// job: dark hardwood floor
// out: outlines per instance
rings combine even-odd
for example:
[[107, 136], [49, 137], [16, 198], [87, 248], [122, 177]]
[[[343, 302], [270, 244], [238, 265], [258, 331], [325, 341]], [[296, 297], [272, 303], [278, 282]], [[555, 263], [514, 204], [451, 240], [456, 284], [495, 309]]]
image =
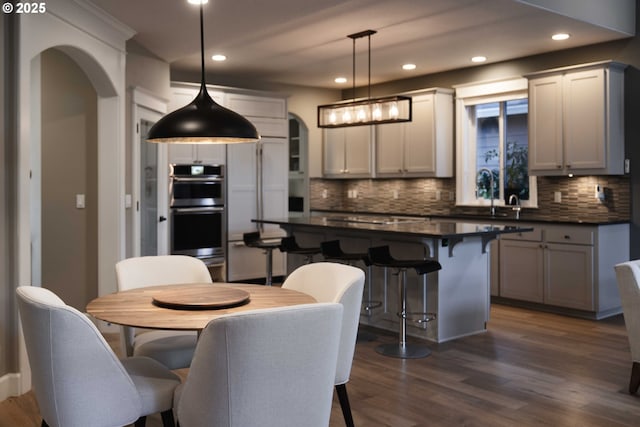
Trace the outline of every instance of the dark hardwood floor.
[[[627, 391], [631, 368], [630, 352], [622, 315], [600, 321], [585, 320], [503, 306], [493, 305], [487, 333], [472, 336], [441, 344], [429, 344], [434, 353], [426, 359], [402, 360], [381, 356], [373, 350], [378, 343], [395, 341], [395, 335], [378, 334], [376, 341], [358, 343], [351, 379], [347, 386], [356, 426], [360, 427], [473, 426], [607, 426], [640, 426], [640, 396], [630, 395]], [[29, 394], [0, 402], [0, 427], [30, 427], [40, 426], [33, 395]], [[331, 418], [330, 427], [344, 427], [339, 405], [335, 398]], [[151, 417], [147, 425], [151, 427], [161, 426], [159, 418]]]

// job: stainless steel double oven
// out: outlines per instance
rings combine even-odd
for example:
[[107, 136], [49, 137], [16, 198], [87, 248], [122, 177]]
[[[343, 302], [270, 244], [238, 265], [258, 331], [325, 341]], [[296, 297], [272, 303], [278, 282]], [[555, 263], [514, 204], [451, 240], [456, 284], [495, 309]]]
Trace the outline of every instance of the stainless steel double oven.
[[217, 265], [223, 263], [225, 258], [226, 234], [224, 165], [187, 164], [171, 165], [170, 178], [170, 204], [171, 226], [170, 239], [171, 253], [193, 256], [202, 259], [208, 265]]

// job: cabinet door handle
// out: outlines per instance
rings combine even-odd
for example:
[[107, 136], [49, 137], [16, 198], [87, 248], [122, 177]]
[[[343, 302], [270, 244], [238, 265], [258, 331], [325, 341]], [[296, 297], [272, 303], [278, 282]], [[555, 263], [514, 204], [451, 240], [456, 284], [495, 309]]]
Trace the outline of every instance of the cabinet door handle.
[[564, 235], [564, 239], [570, 240], [571, 238], [571, 236], [569, 235]]
[[167, 220], [168, 219], [164, 216], [160, 216], [159, 218], [159, 222], [163, 222]]
[[563, 166], [558, 164], [557, 167], [559, 169], [563, 168], [561, 167]]

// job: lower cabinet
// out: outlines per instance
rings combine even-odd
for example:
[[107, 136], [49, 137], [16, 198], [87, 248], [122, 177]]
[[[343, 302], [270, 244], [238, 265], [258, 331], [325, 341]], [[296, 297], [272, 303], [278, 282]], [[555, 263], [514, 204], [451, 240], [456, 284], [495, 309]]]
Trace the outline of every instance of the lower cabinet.
[[544, 260], [542, 242], [512, 240], [505, 238], [500, 241], [500, 286], [499, 295], [503, 297], [539, 303], [544, 303], [543, 293], [544, 289]]
[[544, 287], [544, 303], [557, 306], [582, 310], [592, 311], [596, 309], [594, 302], [594, 294], [595, 284], [593, 279], [594, 259], [593, 246], [549, 243], [544, 246], [544, 264], [545, 268]]
[[543, 304], [551, 306], [593, 313], [591, 317], [600, 318], [620, 312], [620, 303], [614, 269], [615, 264], [629, 259], [628, 224], [615, 224], [602, 226], [580, 226], [534, 225], [534, 231], [527, 233], [502, 235], [499, 244], [499, 289], [498, 296], [509, 299]]

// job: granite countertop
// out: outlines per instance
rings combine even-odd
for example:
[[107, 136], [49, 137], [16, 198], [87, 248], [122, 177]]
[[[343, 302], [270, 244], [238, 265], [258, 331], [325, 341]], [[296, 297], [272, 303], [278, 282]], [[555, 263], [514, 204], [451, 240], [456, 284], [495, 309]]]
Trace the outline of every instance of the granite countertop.
[[514, 233], [534, 230], [529, 226], [472, 223], [454, 219], [382, 215], [352, 214], [328, 214], [310, 216], [279, 219], [273, 219], [253, 220], [256, 222], [290, 226], [325, 227], [335, 229], [365, 231], [400, 234], [442, 239], [451, 238], [459, 238], [467, 236], [494, 236], [499, 234]]
[[369, 212], [365, 213], [342, 211], [333, 211], [313, 210], [314, 214], [323, 215], [335, 214], [340, 215], [372, 216], [393, 217], [405, 217], [430, 219], [434, 220], [463, 221], [481, 222], [490, 224], [498, 222], [511, 224], [526, 223], [554, 224], [565, 225], [577, 225], [594, 226], [618, 224], [625, 224], [631, 222], [628, 220], [602, 220], [571, 218], [550, 218], [538, 215], [525, 211], [521, 212], [520, 218], [516, 219], [515, 214], [510, 211], [506, 212], [498, 212], [495, 216], [466, 213], [434, 214], [429, 214], [422, 216], [412, 216], [401, 213], [377, 213]]

